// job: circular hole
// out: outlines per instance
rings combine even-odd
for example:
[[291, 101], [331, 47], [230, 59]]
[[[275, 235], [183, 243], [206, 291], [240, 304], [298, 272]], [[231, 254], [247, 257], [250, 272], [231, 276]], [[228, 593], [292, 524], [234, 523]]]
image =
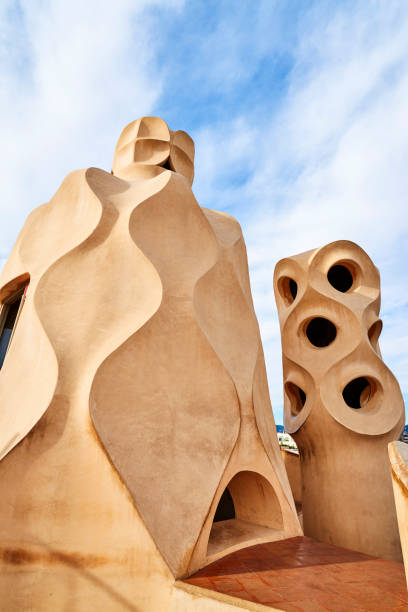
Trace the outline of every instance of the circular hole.
[[342, 393], [344, 400], [348, 406], [354, 409], [359, 409], [365, 406], [370, 399], [373, 389], [369, 380], [364, 377], [359, 377], [349, 382], [345, 387]]
[[373, 347], [377, 352], [378, 348], [378, 342], [382, 329], [382, 323], [381, 319], [376, 320], [371, 326], [368, 331], [368, 336], [371, 343]]
[[329, 283], [337, 290], [341, 292], [347, 292], [352, 286], [354, 281], [353, 276], [351, 272], [345, 265], [341, 264], [336, 264], [329, 269], [327, 276]]
[[337, 331], [335, 325], [330, 321], [322, 317], [316, 317], [309, 322], [306, 328], [306, 334], [311, 344], [317, 347], [325, 347], [332, 343], [336, 337]]
[[292, 304], [296, 298], [298, 289], [296, 281], [289, 277], [283, 277], [279, 279], [278, 284], [279, 291], [281, 295], [286, 303], [288, 305]]
[[290, 401], [290, 408], [293, 415], [299, 414], [305, 404], [306, 400], [306, 395], [304, 391], [294, 383], [288, 382], [285, 385], [285, 390]]

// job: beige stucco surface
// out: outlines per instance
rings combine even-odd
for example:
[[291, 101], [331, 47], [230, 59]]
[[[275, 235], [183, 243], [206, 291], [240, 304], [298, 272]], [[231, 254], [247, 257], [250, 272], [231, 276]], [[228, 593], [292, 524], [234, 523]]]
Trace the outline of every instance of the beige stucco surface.
[[[5, 610], [76, 610], [101, 609], [170, 610], [175, 577], [187, 575], [232, 548], [301, 534], [291, 492], [280, 455], [270, 403], [259, 330], [252, 303], [245, 246], [239, 224], [228, 215], [200, 208], [191, 191], [194, 144], [184, 132], [170, 132], [162, 119], [144, 118], [125, 127], [115, 154], [113, 174], [94, 168], [70, 173], [50, 202], [30, 214], [0, 278], [0, 297], [30, 276], [29, 290], [0, 377], [0, 448], [2, 452], [0, 464], [0, 600]], [[238, 541], [212, 532], [213, 516], [224, 489], [233, 479], [238, 519], [249, 520], [249, 533]], [[209, 538], [218, 549], [212, 556], [207, 552]], [[244, 485], [257, 494], [245, 496]], [[191, 603], [176, 610], [194, 609]]]
[[401, 441], [393, 441], [388, 446], [388, 450], [390, 463], [394, 496], [400, 537], [407, 584], [408, 586], [408, 444]]
[[[400, 560], [401, 554], [387, 454], [387, 443], [399, 436], [405, 422], [404, 405], [398, 382], [382, 360], [378, 342], [381, 326], [379, 318], [380, 296], [380, 279], [378, 271], [366, 253], [356, 244], [346, 241], [338, 241], [321, 248], [282, 260], [276, 266], [274, 284], [281, 328], [285, 395], [285, 428], [294, 438], [300, 451], [302, 482], [303, 523], [305, 535], [376, 556]], [[324, 347], [313, 346], [306, 334], [307, 325], [315, 316], [327, 319], [336, 326], [336, 338]], [[341, 393], [350, 381], [364, 376], [370, 381], [371, 395], [357, 410], [347, 405]], [[335, 265], [345, 265], [353, 276], [353, 285], [346, 291], [337, 290], [328, 280], [328, 271]], [[297, 386], [306, 394], [304, 405], [293, 391]], [[296, 297], [290, 293], [289, 278], [297, 283]]]
[[302, 504], [302, 480], [301, 473], [300, 458], [299, 454], [285, 449], [281, 447], [281, 452], [284, 464], [288, 477], [294, 499], [297, 504]]

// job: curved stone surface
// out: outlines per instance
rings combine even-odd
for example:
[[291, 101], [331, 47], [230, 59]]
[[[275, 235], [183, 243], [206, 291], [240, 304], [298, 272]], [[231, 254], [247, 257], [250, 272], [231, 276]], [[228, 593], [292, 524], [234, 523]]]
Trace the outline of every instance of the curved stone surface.
[[[246, 538], [226, 543], [226, 549], [247, 546], [262, 532], [262, 542], [301, 534], [278, 445], [270, 404], [260, 336], [252, 303], [245, 246], [239, 224], [229, 216], [199, 207], [192, 193], [194, 144], [185, 132], [171, 132], [162, 119], [147, 117], [128, 125], [119, 141], [111, 174], [95, 168], [69, 174], [51, 201], [30, 214], [4, 269], [0, 283], [1, 301], [30, 278], [28, 294], [0, 375], [0, 445], [3, 450], [0, 472], [1, 599], [10, 611], [23, 609], [29, 599], [40, 609], [87, 609], [87, 602], [97, 609], [169, 609], [174, 576], [182, 576], [209, 562], [208, 544], [216, 507], [225, 488], [232, 482], [239, 513], [255, 518]], [[264, 478], [271, 490], [269, 510], [246, 507], [238, 473], [254, 474], [251, 487]]]
[[239, 406], [234, 384], [198, 324], [193, 304], [193, 296], [195, 285], [217, 258], [217, 245], [210, 227], [185, 182], [173, 174], [165, 188], [155, 197], [150, 198], [133, 211], [129, 225], [130, 236], [154, 265], [162, 282], [163, 294], [158, 311], [141, 329], [104, 361], [94, 379], [90, 398], [91, 416], [103, 444], [128, 487], [143, 518], [170, 566], [176, 572], [191, 552], [238, 434], [239, 424]]
[[338, 241], [316, 250], [282, 260], [276, 266], [274, 284], [282, 335], [285, 413], [285, 428], [294, 438], [299, 448], [303, 483], [303, 521], [305, 533], [321, 540], [370, 554], [400, 560], [401, 554], [386, 455], [387, 443], [399, 435], [404, 423], [404, 405], [398, 382], [383, 362], [378, 348], [380, 292], [379, 273], [365, 252], [353, 242]]
[[[18, 324], [18, 340], [11, 343], [7, 356], [7, 366], [0, 371], [0, 402], [4, 408], [0, 412], [0, 459], [12, 449], [31, 429], [44, 413], [52, 399], [58, 381], [58, 364], [37, 309], [36, 300], [41, 291], [38, 284], [50, 266], [93, 233], [101, 215], [101, 206], [88, 184], [85, 171], [77, 171], [68, 175], [51, 201], [34, 210], [29, 216], [3, 269], [0, 281], [2, 301], [5, 297], [4, 290], [12, 284], [15, 289], [29, 278], [30, 284]], [[77, 203], [73, 215], [72, 198]]]
[[389, 462], [390, 460], [393, 488], [401, 543], [407, 584], [408, 586], [408, 444], [401, 441], [392, 441], [388, 446]]

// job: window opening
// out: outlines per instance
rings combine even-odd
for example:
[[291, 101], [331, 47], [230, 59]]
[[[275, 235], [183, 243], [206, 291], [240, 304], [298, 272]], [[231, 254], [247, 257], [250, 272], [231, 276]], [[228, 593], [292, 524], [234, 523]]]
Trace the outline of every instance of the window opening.
[[232, 497], [227, 487], [223, 493], [218, 504], [215, 514], [214, 518], [214, 522], [218, 522], [235, 518], [235, 509]]
[[325, 347], [332, 343], [336, 337], [337, 332], [334, 324], [330, 321], [322, 317], [316, 317], [309, 322], [306, 328], [306, 333], [307, 337], [311, 343], [313, 345], [320, 348]]
[[336, 264], [329, 269], [327, 276], [329, 283], [337, 290], [344, 293], [348, 291], [352, 286], [354, 281], [353, 276], [350, 270], [344, 265]]
[[8, 349], [12, 339], [25, 297], [28, 285], [28, 283], [26, 286], [16, 292], [2, 304], [0, 319], [0, 369], [2, 368]]
[[359, 377], [347, 383], [342, 393], [345, 403], [350, 407], [354, 409], [359, 409], [365, 406], [368, 402], [372, 394], [372, 386], [367, 378], [363, 377]]
[[207, 548], [207, 558], [214, 558], [218, 555], [247, 546], [249, 542], [260, 541], [272, 541], [281, 538], [283, 527], [283, 517], [278, 497], [274, 489], [267, 479], [256, 472], [248, 471], [240, 471], [232, 478], [223, 493], [218, 504], [210, 531]]

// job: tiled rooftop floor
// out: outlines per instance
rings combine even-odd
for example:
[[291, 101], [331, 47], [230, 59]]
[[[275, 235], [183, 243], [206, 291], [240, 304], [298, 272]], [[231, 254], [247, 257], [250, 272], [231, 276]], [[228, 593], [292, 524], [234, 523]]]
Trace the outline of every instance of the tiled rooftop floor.
[[408, 599], [403, 564], [377, 558], [318, 542], [308, 537], [297, 537], [277, 542], [257, 545], [233, 553], [199, 571], [184, 581], [195, 585], [280, 609], [289, 612], [361, 612], [366, 611], [397, 612], [408, 611]]

